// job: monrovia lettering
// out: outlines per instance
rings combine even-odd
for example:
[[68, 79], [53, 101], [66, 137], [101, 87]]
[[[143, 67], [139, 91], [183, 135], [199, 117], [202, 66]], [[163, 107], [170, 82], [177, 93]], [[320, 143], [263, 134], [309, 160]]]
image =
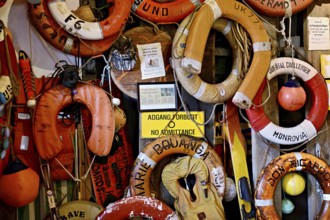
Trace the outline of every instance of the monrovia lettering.
[[301, 134], [295, 135], [286, 134], [278, 132], [279, 131], [274, 131], [273, 136], [274, 137], [278, 139], [290, 142], [294, 142], [299, 141], [306, 139], [307, 139], [307, 134], [305, 132], [301, 132]]

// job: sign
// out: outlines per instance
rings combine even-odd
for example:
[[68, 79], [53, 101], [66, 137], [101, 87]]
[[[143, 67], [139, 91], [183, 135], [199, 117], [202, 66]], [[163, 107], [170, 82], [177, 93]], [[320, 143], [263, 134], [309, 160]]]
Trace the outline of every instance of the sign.
[[[182, 111], [178, 112], [174, 111], [170, 111], [166, 112], [144, 112], [140, 113], [140, 117], [141, 125], [140, 134], [141, 138], [157, 138], [161, 136], [179, 134], [192, 136], [202, 138], [200, 137], [204, 137], [204, 131], [205, 129], [203, 125], [196, 125], [189, 117], [186, 112]], [[193, 111], [190, 112], [193, 119], [198, 123], [203, 124], [205, 119], [204, 118], [204, 111]]]
[[308, 22], [308, 50], [329, 50], [330, 48], [330, 39], [329, 34], [330, 36], [329, 27], [329, 18], [325, 17], [309, 17], [307, 18]]

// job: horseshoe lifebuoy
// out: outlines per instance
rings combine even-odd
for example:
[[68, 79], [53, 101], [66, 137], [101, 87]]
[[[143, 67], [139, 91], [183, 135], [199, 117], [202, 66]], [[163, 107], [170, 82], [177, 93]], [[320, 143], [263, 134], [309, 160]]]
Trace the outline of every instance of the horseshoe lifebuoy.
[[[279, 75], [289, 74], [294, 70], [295, 75], [305, 82], [306, 88], [310, 90], [312, 104], [306, 119], [299, 124], [293, 127], [282, 127], [272, 123], [264, 111], [262, 107], [258, 107], [254, 106], [247, 110], [247, 115], [253, 129], [258, 132], [265, 138], [275, 143], [286, 145], [297, 144], [309, 140], [317, 134], [317, 132], [322, 126], [327, 116], [328, 110], [328, 91], [327, 86], [323, 77], [315, 68], [306, 62], [288, 57], [284, 57], [280, 58], [272, 59], [267, 76], [267, 80], [270, 80]], [[265, 80], [254, 99], [254, 103], [258, 105], [262, 103], [262, 94], [266, 85], [266, 80]]]
[[63, 148], [63, 143], [57, 131], [56, 126], [57, 117], [61, 109], [75, 102], [84, 104], [90, 111], [93, 117], [93, 122], [91, 134], [88, 140], [87, 145], [90, 151], [99, 156], [104, 156], [109, 154], [112, 145], [114, 134], [114, 115], [110, 100], [104, 90], [96, 86], [80, 83], [77, 86], [72, 92], [69, 88], [59, 85], [53, 87], [43, 93], [38, 101], [34, 115], [33, 130], [33, 135], [37, 150], [42, 159], [47, 160], [56, 156]]
[[131, 9], [135, 12], [140, 16], [144, 18], [153, 22], [162, 23], [168, 23], [181, 21], [183, 19], [196, 9], [204, 0], [179, 0], [163, 2], [159, 2], [152, 0], [134, 0]]
[[151, 197], [141, 196], [133, 196], [131, 197], [127, 197], [110, 204], [97, 216], [96, 220], [111, 220], [115, 219], [120, 220], [125, 220], [131, 217], [138, 216], [140, 217], [151, 218], [155, 220], [164, 220], [178, 219], [177, 214], [167, 205], [161, 201]]
[[129, 186], [130, 184], [132, 195], [142, 195], [151, 196], [150, 185], [150, 178], [153, 170], [157, 163], [168, 155], [177, 154], [181, 154], [190, 155], [203, 160], [208, 168], [210, 175], [210, 181], [216, 188], [219, 195], [223, 198], [225, 186], [225, 176], [221, 160], [216, 151], [205, 142], [197, 138], [184, 135], [167, 135], [159, 138], [146, 146], [140, 153], [134, 163], [130, 177]]
[[277, 220], [281, 219], [274, 206], [273, 202], [276, 186], [284, 175], [290, 172], [303, 171], [312, 174], [318, 181], [323, 191], [323, 201], [321, 209], [316, 219], [321, 219], [323, 220], [330, 219], [330, 168], [328, 164], [322, 160], [310, 154], [297, 152], [292, 153], [287, 153], [276, 158], [263, 169], [260, 174], [257, 181], [255, 193], [255, 204], [257, 211], [257, 215], [258, 219], [272, 219]]
[[244, 80], [236, 92], [232, 100], [234, 104], [241, 108], [247, 109], [252, 105], [252, 101], [260, 86], [267, 72], [271, 58], [271, 49], [269, 37], [261, 21], [251, 10], [241, 3], [237, 1], [229, 1], [211, 0], [204, 3], [193, 18], [187, 41], [186, 47], [184, 51], [184, 57], [181, 63], [182, 67], [189, 73], [197, 74], [200, 73], [205, 47], [210, 30], [215, 20], [222, 16], [236, 21], [245, 28], [245, 29], [249, 34], [253, 43], [253, 49], [254, 53], [252, 61]]
[[240, 77], [241, 70], [242, 64], [242, 58], [241, 60], [242, 53], [237, 45], [232, 33], [231, 24], [232, 24], [229, 20], [222, 18], [216, 20], [213, 25], [212, 28], [224, 34], [228, 41], [232, 49], [234, 59], [231, 72], [225, 81], [217, 84], [210, 84], [205, 82], [196, 74], [192, 74], [184, 70], [181, 66], [181, 61], [183, 56], [184, 50], [189, 32], [191, 21], [193, 14], [191, 14], [184, 19], [181, 23], [177, 30], [173, 40], [172, 49], [172, 66], [180, 83], [188, 93], [197, 99], [203, 102], [212, 103], [222, 103], [226, 101], [231, 98], [235, 93], [239, 87], [242, 81], [242, 77]]
[[65, 29], [69, 33], [84, 39], [93, 40], [99, 40], [104, 39], [113, 35], [117, 35], [120, 31], [121, 32], [125, 25], [130, 13], [131, 4], [131, 0], [114, 0], [114, 6], [110, 9], [109, 16], [105, 19], [99, 22], [91, 22], [85, 21], [81, 19], [72, 13], [68, 7], [65, 0], [42, 0], [47, 2], [49, 10], [52, 16], [58, 24]]
[[294, 0], [296, 1], [286, 0], [267, 1], [257, 0], [246, 0], [246, 3], [259, 13], [260, 13], [267, 16], [282, 17], [286, 15], [286, 14], [290, 15], [295, 14], [307, 8], [313, 1], [314, 0]]
[[77, 56], [88, 57], [101, 54], [105, 51], [110, 48], [118, 36], [116, 34], [102, 40], [82, 40], [70, 34], [60, 27], [58, 23], [54, 20], [48, 9], [46, 0], [41, 0], [40, 4], [32, 4], [28, 2], [28, 14], [30, 21], [44, 39], [54, 47], [63, 52]]

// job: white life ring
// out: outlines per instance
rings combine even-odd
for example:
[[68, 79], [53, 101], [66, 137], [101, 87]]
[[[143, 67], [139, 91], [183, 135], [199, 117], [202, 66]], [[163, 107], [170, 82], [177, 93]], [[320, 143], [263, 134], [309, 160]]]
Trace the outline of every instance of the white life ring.
[[[306, 118], [306, 119], [299, 124], [293, 127], [282, 127], [275, 124], [268, 118], [263, 109], [263, 107], [258, 107], [254, 106], [247, 110], [247, 115], [253, 129], [258, 132], [265, 138], [275, 143], [286, 145], [298, 144], [310, 139], [316, 135], [318, 130], [321, 128], [327, 116], [328, 110], [328, 89], [323, 77], [314, 67], [307, 63], [298, 59], [287, 57], [272, 59], [267, 76], [267, 80], [270, 80], [279, 75], [289, 74], [294, 70], [294, 74], [305, 82], [306, 88], [310, 90], [312, 105]], [[257, 105], [262, 103], [262, 94], [266, 84], [266, 79], [258, 91], [258, 92], [253, 101]]]

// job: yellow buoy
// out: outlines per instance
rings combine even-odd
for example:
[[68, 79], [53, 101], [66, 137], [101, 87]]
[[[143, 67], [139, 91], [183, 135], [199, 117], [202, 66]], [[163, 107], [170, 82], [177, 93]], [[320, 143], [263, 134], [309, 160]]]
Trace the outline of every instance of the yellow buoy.
[[288, 195], [296, 196], [300, 194], [304, 191], [306, 183], [305, 179], [302, 175], [298, 173], [293, 172], [285, 175], [282, 180], [282, 187], [285, 193], [290, 194]]

